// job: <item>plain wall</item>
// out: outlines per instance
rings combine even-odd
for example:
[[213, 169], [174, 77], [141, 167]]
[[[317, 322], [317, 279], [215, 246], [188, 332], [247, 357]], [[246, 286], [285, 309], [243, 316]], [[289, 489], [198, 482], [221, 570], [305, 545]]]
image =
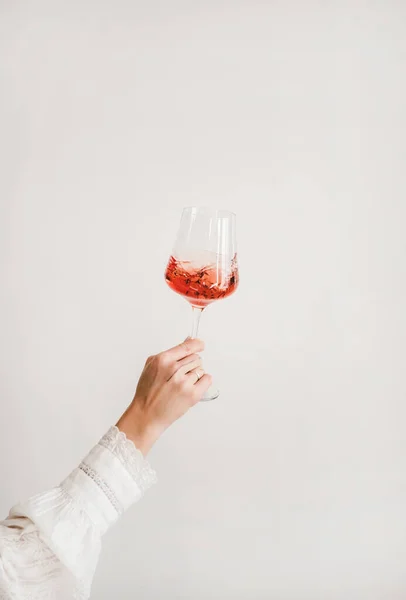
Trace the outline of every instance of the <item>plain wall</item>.
[[177, 600], [398, 600], [406, 598], [406, 333], [405, 230], [406, 208], [406, 3], [400, 0], [173, 1], [77, 0], [69, 1], [0, 1], [0, 397], [1, 515], [18, 500], [59, 483], [121, 413], [131, 399], [145, 356], [182, 341], [190, 329], [190, 307], [164, 285], [163, 273], [183, 206], [193, 204], [232, 209], [237, 213], [241, 285], [237, 295], [209, 308], [202, 321], [206, 363], [222, 392], [218, 401], [198, 406], [164, 436], [149, 455], [160, 481], [107, 535], [92, 595], [93, 600]]

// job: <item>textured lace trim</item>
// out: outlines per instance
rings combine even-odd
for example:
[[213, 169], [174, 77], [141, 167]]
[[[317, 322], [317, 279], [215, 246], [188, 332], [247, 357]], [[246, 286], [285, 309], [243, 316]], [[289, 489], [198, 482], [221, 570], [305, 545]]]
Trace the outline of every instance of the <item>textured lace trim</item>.
[[108, 484], [102, 479], [94, 469], [87, 464], [81, 461], [79, 468], [89, 477], [90, 477], [101, 490], [108, 499], [118, 514], [122, 514], [123, 510], [115, 494]]
[[126, 437], [125, 433], [121, 431], [114, 425], [100, 440], [99, 444], [112, 452], [120, 461], [131, 476], [136, 482], [142, 492], [146, 491], [151, 485], [155, 483], [157, 479], [155, 471], [151, 467], [142, 454], [135, 446], [133, 442]]

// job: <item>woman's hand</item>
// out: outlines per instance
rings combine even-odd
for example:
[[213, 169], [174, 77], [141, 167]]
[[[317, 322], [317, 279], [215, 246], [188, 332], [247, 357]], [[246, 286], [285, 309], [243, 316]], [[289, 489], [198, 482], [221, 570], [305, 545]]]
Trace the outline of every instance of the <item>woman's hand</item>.
[[187, 339], [178, 346], [148, 358], [138, 383], [134, 398], [130, 406], [119, 420], [117, 425], [145, 456], [155, 442], [166, 429], [200, 400], [211, 384], [211, 376], [205, 373], [201, 365], [201, 359], [197, 353], [204, 349], [204, 343], [198, 339]]

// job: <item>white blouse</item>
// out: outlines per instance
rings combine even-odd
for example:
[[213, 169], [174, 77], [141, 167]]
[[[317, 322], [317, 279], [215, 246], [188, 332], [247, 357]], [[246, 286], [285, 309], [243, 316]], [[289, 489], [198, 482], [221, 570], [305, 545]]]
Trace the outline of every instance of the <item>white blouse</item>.
[[126, 509], [143, 495], [144, 491], [156, 481], [156, 475], [142, 455], [117, 427], [112, 427], [74, 471], [57, 487], [33, 497], [27, 501], [14, 507], [6, 520], [0, 523], [0, 600], [83, 600], [89, 597], [91, 584], [97, 563], [101, 545], [101, 537]]

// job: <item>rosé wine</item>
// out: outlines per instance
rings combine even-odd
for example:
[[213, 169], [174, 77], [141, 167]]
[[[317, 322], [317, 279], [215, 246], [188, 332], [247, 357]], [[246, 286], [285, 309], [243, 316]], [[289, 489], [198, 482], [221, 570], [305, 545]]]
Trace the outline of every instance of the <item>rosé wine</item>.
[[232, 261], [230, 270], [227, 273], [219, 269], [216, 264], [212, 264], [202, 267], [197, 267], [194, 263], [187, 261], [179, 261], [173, 256], [170, 257], [165, 274], [166, 281], [170, 288], [185, 298], [193, 306], [200, 308], [204, 308], [212, 302], [231, 295], [236, 289], [238, 285], [238, 271], [236, 255]]

